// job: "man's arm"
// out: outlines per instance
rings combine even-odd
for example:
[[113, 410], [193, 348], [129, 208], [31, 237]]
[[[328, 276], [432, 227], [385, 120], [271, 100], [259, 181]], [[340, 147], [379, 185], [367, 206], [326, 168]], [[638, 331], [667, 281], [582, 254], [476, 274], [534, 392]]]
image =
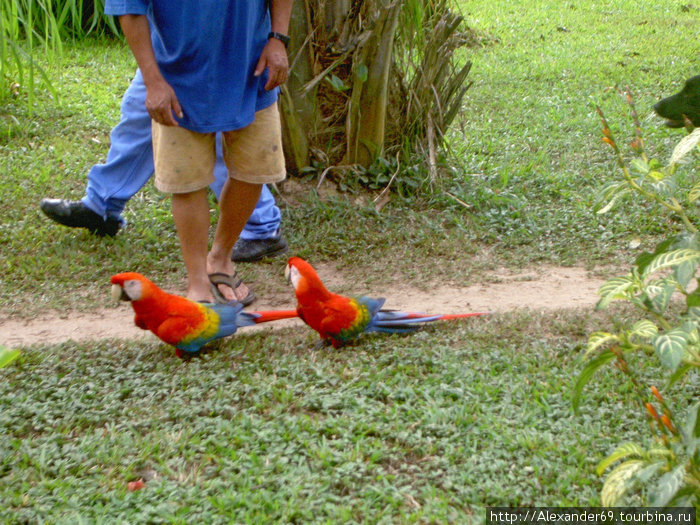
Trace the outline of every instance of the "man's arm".
[[157, 64], [152, 47], [150, 29], [145, 15], [121, 15], [119, 19], [124, 34], [143, 76], [147, 92], [146, 99], [146, 107], [152, 119], [163, 125], [170, 126], [179, 126], [173, 116], [173, 112], [179, 117], [183, 117], [181, 107], [172, 88], [163, 77]]
[[[279, 40], [271, 37], [262, 52], [254, 73], [257, 76], [261, 75], [266, 67], [268, 68], [269, 74], [265, 89], [270, 90], [286, 82], [289, 70], [289, 66], [287, 53], [285, 45]], [[288, 34], [290, 20], [293, 0], [271, 0], [270, 4], [271, 22], [271, 31], [285, 35]]]

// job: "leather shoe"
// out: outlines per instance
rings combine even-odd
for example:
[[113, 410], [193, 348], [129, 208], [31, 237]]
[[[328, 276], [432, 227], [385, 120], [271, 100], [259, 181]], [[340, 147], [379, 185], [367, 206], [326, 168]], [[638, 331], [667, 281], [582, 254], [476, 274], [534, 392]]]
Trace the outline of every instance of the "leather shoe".
[[255, 262], [267, 257], [273, 257], [285, 253], [288, 249], [288, 245], [286, 241], [279, 230], [274, 237], [264, 239], [248, 240], [239, 238], [235, 244], [232, 253], [232, 260], [235, 262]]
[[40, 203], [40, 208], [44, 214], [52, 220], [60, 224], [70, 227], [87, 228], [90, 232], [99, 236], [115, 236], [121, 225], [119, 220], [114, 218], [110, 217], [105, 220], [99, 215], [90, 209], [81, 201], [73, 201], [61, 199], [52, 199], [44, 198]]

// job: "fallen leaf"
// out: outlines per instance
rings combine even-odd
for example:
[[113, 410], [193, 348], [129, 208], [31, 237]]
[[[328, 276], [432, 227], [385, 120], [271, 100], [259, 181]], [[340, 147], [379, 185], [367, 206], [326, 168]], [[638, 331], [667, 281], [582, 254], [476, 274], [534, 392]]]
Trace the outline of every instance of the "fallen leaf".
[[0, 344], [0, 369], [8, 365], [13, 361], [19, 357], [20, 351], [16, 349], [11, 349]]
[[127, 489], [132, 492], [135, 491], [143, 489], [146, 485], [142, 478], [138, 479], [140, 480], [129, 482], [127, 484]]

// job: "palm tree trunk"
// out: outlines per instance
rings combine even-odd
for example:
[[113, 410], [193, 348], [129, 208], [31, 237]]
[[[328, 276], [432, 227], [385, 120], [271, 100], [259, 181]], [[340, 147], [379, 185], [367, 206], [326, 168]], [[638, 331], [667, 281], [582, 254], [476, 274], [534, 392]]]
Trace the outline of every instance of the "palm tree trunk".
[[[297, 0], [294, 4], [290, 26], [290, 47], [291, 73], [287, 85], [283, 87], [280, 102], [283, 119], [284, 142], [288, 168], [295, 173], [312, 163], [326, 167], [356, 165], [368, 167], [387, 150], [408, 144], [415, 150], [425, 150], [426, 142], [433, 153], [447, 127], [458, 112], [468, 85], [466, 79], [470, 64], [457, 67], [453, 64], [454, 51], [466, 43], [461, 30], [462, 18], [448, 10], [450, 0]], [[417, 9], [423, 12], [419, 22], [409, 21], [403, 11], [409, 4], [413, 15]], [[411, 33], [420, 32], [421, 38], [411, 39]]]
[[[392, 60], [393, 44], [403, 1], [398, 0], [382, 8], [371, 34], [358, 48], [353, 59], [353, 67], [354, 73], [352, 94], [346, 121], [347, 127], [347, 151], [342, 164], [358, 164], [367, 166], [373, 163], [383, 152], [389, 76]], [[359, 71], [367, 72], [361, 75]]]

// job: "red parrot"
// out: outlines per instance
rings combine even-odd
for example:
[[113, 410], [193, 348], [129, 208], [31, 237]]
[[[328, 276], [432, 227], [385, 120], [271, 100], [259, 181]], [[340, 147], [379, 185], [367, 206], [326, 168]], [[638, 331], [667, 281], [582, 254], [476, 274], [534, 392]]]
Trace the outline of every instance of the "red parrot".
[[160, 339], [176, 348], [176, 356], [181, 357], [198, 352], [200, 348], [209, 342], [235, 333], [238, 328], [275, 320], [299, 317], [295, 310], [281, 311], [243, 312], [243, 305], [236, 302], [221, 304], [199, 303], [180, 296], [165, 292], [141, 274], [132, 271], [111, 276], [112, 295], [115, 300], [130, 301], [136, 315], [134, 321], [139, 328], [151, 331]]
[[285, 270], [285, 275], [294, 288], [298, 303], [297, 308], [298, 316], [309, 326], [320, 334], [322, 341], [329, 342], [337, 348], [355, 339], [363, 333], [368, 332], [404, 333], [417, 330], [421, 324], [436, 321], [486, 315], [486, 313], [441, 314], [431, 315], [420, 313], [413, 313], [381, 309], [386, 299], [380, 298], [376, 299], [365, 297], [351, 298], [336, 294], [327, 290], [311, 265], [299, 257], [291, 257]]

